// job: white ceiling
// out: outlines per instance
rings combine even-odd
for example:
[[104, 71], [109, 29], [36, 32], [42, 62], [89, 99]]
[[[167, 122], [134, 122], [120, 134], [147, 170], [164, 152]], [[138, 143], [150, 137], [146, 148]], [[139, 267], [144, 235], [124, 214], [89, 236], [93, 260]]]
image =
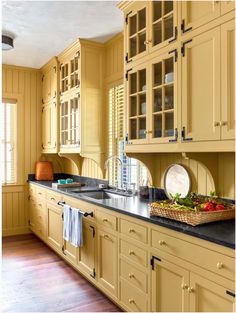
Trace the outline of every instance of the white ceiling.
[[2, 51], [2, 63], [36, 68], [40, 68], [43, 65], [52, 57], [57, 55], [78, 38], [84, 38], [94, 40], [100, 42], [105, 42], [114, 35], [122, 30], [123, 24], [122, 12], [116, 7], [117, 1], [2, 1], [2, 30], [3, 34], [13, 34], [15, 38], [14, 43], [14, 49], [9, 51]]

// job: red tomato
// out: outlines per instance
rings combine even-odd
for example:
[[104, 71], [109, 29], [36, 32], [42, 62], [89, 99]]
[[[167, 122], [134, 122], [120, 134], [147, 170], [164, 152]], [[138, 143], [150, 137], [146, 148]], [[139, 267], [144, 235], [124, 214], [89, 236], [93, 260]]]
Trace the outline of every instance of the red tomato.
[[213, 203], [211, 202], [207, 202], [204, 206], [204, 211], [214, 211], [215, 209], [215, 207]]
[[224, 210], [225, 208], [223, 204], [220, 204], [216, 205], [216, 210]]

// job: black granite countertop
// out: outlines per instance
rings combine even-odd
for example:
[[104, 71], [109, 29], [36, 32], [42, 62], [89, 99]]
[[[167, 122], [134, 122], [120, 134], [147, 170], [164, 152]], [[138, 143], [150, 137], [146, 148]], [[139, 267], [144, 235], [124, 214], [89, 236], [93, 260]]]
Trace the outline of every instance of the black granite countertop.
[[[98, 200], [84, 197], [79, 193], [72, 193], [73, 188], [56, 189], [52, 188], [52, 181], [29, 181], [32, 183], [45, 188], [56, 191], [65, 195], [75, 198], [115, 211], [152, 223], [164, 227], [212, 242], [224, 246], [234, 249], [235, 247], [235, 220], [232, 220], [216, 222], [195, 226], [188, 225], [180, 222], [164, 218], [150, 216], [148, 206], [149, 201], [147, 200], [140, 199], [136, 196], [132, 197], [117, 198], [111, 199]], [[88, 186], [80, 188], [76, 187], [77, 190], [83, 191], [94, 190], [94, 186]]]

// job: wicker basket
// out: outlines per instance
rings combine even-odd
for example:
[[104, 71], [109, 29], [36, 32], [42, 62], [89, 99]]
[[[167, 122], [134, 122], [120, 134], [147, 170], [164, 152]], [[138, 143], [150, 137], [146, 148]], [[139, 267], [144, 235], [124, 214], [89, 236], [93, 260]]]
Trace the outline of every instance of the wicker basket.
[[175, 209], [168, 207], [168, 203], [166, 207], [160, 206], [159, 203], [155, 202], [150, 204], [149, 203], [150, 213], [151, 216], [155, 216], [164, 217], [170, 219], [175, 220], [186, 223], [190, 225], [194, 226], [206, 223], [224, 220], [233, 219], [235, 216], [235, 209], [233, 205], [232, 204], [231, 208], [220, 211], [210, 211], [206, 212], [200, 211], [197, 212], [193, 211], [188, 211], [179, 209]]

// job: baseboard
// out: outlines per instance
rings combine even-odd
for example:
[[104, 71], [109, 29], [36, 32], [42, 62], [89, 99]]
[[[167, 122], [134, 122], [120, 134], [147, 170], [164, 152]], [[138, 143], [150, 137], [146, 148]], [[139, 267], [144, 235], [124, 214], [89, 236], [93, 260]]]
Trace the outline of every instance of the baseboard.
[[28, 228], [30, 227], [21, 227], [17, 228], [12, 228], [6, 229], [2, 229], [2, 237], [9, 236], [17, 235], [26, 234], [32, 233], [30, 229]]

